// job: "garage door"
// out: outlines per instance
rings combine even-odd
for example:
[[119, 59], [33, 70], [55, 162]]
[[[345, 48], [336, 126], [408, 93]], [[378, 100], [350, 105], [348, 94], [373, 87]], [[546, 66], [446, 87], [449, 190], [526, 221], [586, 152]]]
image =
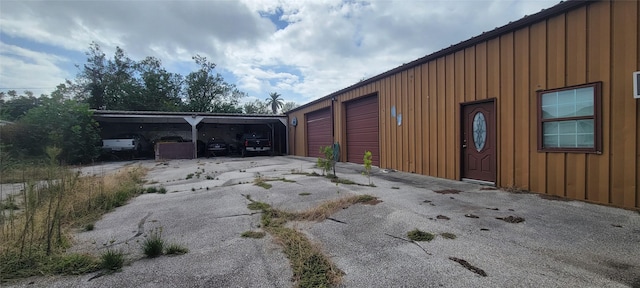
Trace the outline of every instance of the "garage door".
[[320, 146], [328, 146], [332, 145], [332, 136], [331, 117], [330, 110], [329, 108], [317, 111], [306, 114], [306, 121], [307, 156], [312, 157], [322, 157], [320, 150]]
[[346, 103], [347, 160], [349, 162], [362, 164], [365, 151], [372, 151], [373, 165], [379, 166], [379, 131], [378, 96], [372, 96]]

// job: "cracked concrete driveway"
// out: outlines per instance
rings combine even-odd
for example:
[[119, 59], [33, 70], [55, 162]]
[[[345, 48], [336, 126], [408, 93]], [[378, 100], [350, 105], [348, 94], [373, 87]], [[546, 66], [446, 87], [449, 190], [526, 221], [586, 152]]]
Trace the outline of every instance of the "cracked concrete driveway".
[[[344, 273], [341, 287], [640, 287], [640, 213], [580, 202], [545, 200], [534, 194], [517, 194], [466, 183], [397, 172], [374, 169], [372, 179], [376, 187], [331, 183], [327, 178], [291, 173], [318, 171], [313, 158], [285, 157], [256, 157], [252, 158], [222, 158], [163, 162], [143, 161], [135, 163], [151, 168], [147, 178], [149, 186], [165, 186], [168, 194], [144, 194], [106, 215], [95, 224], [95, 230], [76, 234], [76, 245], [70, 250], [99, 254], [107, 249], [121, 249], [131, 261], [121, 272], [95, 278], [96, 274], [77, 276], [61, 276], [33, 278], [11, 284], [15, 286], [36, 287], [292, 287], [292, 273], [287, 259], [272, 238], [248, 239], [240, 237], [241, 232], [259, 229], [260, 214], [248, 209], [245, 194], [283, 210], [304, 210], [331, 199], [360, 194], [376, 195], [382, 202], [376, 205], [354, 205], [331, 216], [338, 221], [298, 222], [291, 224], [320, 247]], [[191, 249], [186, 255], [148, 259], [142, 257], [139, 243], [149, 231], [160, 227], [166, 241], [179, 243]], [[361, 165], [338, 163], [337, 172], [339, 177], [366, 184]], [[419, 242], [423, 249], [405, 240], [407, 232], [415, 228], [437, 234], [432, 242]], [[296, 182], [273, 181], [271, 190], [252, 185], [257, 176], [285, 178]], [[114, 166], [84, 168], [83, 173], [112, 171]], [[470, 271], [471, 266], [484, 270], [486, 277]], [[446, 239], [440, 233], [453, 233], [457, 239]], [[522, 223], [502, 221], [521, 217]]]

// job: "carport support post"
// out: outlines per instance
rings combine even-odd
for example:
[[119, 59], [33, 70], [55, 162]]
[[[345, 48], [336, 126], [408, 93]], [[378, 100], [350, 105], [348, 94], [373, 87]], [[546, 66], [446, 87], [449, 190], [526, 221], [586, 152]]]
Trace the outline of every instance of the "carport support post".
[[193, 159], [197, 159], [197, 141], [198, 133], [197, 128], [196, 126], [205, 118], [202, 116], [196, 116], [195, 114], [191, 116], [187, 116], [183, 117], [191, 126], [192, 130], [192, 137], [191, 137], [194, 149], [193, 155]]
[[274, 125], [270, 123], [267, 124], [267, 125], [271, 130], [271, 154], [273, 155], [275, 154], [274, 143], [275, 145], [275, 140]]

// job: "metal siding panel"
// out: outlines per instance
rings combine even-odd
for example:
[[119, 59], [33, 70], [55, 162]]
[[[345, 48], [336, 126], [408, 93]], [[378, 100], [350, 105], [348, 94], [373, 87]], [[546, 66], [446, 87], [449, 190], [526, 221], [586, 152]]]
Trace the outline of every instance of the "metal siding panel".
[[[514, 128], [515, 117], [514, 112], [515, 108], [514, 103], [514, 38], [511, 32], [500, 37], [500, 80], [498, 114], [496, 118], [499, 127], [498, 134], [501, 148], [497, 154], [499, 163], [498, 168], [498, 180], [501, 186], [512, 187], [515, 185], [515, 153], [514, 144], [516, 136], [516, 132]], [[518, 134], [524, 132], [518, 131]]]
[[331, 124], [331, 118], [330, 109], [325, 109], [313, 112], [306, 114], [307, 147], [307, 156], [310, 157], [324, 157], [320, 152], [320, 148], [324, 146], [328, 146], [332, 145]]
[[610, 179], [610, 159], [611, 103], [610, 99], [611, 55], [611, 35], [610, 2], [604, 1], [594, 3], [588, 6], [587, 24], [589, 25], [587, 39], [588, 43], [587, 52], [588, 66], [587, 78], [588, 82], [603, 81], [601, 100], [602, 120], [602, 136], [603, 143], [601, 155], [593, 154], [587, 155], [587, 186], [586, 199], [596, 202], [605, 203], [609, 203]]
[[477, 44], [475, 48], [476, 50], [476, 55], [475, 59], [476, 67], [476, 71], [475, 73], [476, 77], [475, 84], [476, 82], [475, 96], [475, 100], [486, 99], [487, 97], [487, 76], [488, 72], [487, 67], [487, 46], [486, 42], [482, 42]]
[[[638, 134], [636, 100], [632, 96], [632, 87], [628, 79], [637, 68], [638, 54], [638, 42], [637, 9], [638, 1], [612, 1], [612, 49], [613, 53], [611, 77], [612, 100], [612, 111], [616, 111], [612, 116], [611, 134], [612, 148], [611, 181], [612, 185], [610, 202], [618, 206], [629, 207], [635, 206], [636, 187], [637, 183], [636, 174], [636, 164], [638, 160], [636, 146], [636, 134]], [[636, 154], [636, 157], [629, 157]]]
[[[495, 38], [487, 42], [487, 87], [487, 92], [482, 99], [493, 98], [500, 98], [500, 56], [500, 38]], [[500, 145], [500, 137], [498, 133], [498, 150]], [[499, 108], [500, 105], [502, 100], [498, 99], [497, 103]], [[498, 118], [496, 119], [499, 123], [499, 115], [496, 115]]]
[[514, 128], [518, 133], [515, 138], [514, 150], [515, 158], [515, 186], [520, 187], [525, 190], [530, 190], [529, 177], [529, 150], [535, 150], [537, 147], [530, 145], [530, 140], [531, 126], [529, 120], [530, 116], [529, 113], [530, 109], [529, 94], [530, 89], [529, 80], [529, 27], [516, 32], [515, 37], [514, 65], [515, 87], [514, 97], [515, 113], [515, 119]]
[[454, 112], [454, 124], [453, 128], [454, 132], [454, 149], [453, 147], [454, 159], [452, 164], [454, 168], [454, 179], [461, 179], [460, 173], [461, 167], [460, 168], [461, 158], [461, 133], [460, 129], [461, 125], [460, 120], [461, 119], [460, 112], [460, 103], [465, 102], [465, 78], [466, 74], [465, 67], [465, 62], [466, 58], [465, 51], [460, 51], [455, 54], [455, 91], [454, 89], [455, 99], [453, 106]]
[[408, 145], [409, 143], [408, 155], [409, 163], [408, 172], [415, 173], [416, 171], [416, 157], [417, 159], [416, 150], [416, 120], [417, 120], [415, 108], [415, 68], [411, 68], [407, 74], [407, 99], [408, 113], [407, 117], [408, 131]]
[[446, 178], [446, 131], [446, 124], [447, 120], [446, 115], [446, 94], [445, 90], [446, 86], [445, 79], [446, 74], [445, 71], [445, 58], [438, 58], [436, 61], [437, 70], [436, 74], [437, 82], [436, 90], [437, 88], [436, 99], [437, 97], [438, 117], [436, 122], [437, 128], [437, 138], [438, 147], [437, 151], [438, 155], [437, 164], [437, 177], [442, 178]]
[[531, 26], [529, 39], [530, 47], [530, 86], [528, 99], [530, 100], [529, 110], [530, 114], [530, 147], [536, 147], [536, 149], [530, 149], [530, 184], [532, 192], [547, 193], [546, 186], [546, 155], [537, 151], [538, 128], [537, 123], [537, 97], [536, 90], [547, 89], [546, 76], [546, 47], [547, 43], [546, 30], [546, 22], [541, 22]]
[[[380, 127], [379, 132], [379, 146], [380, 156], [379, 154], [380, 162], [379, 167], [383, 168], [386, 163], [384, 156], [386, 153], [386, 147], [384, 141], [387, 132], [386, 127], [386, 117], [380, 117], [379, 122]], [[379, 103], [379, 114], [385, 116], [387, 109], [385, 101], [380, 99], [384, 99], [385, 97], [383, 89], [384, 79], [376, 81], [376, 85], [375, 89], [378, 95]]]
[[475, 93], [476, 95], [476, 52], [475, 47], [470, 47], [465, 50], [465, 77], [464, 77], [465, 87], [464, 102], [476, 101]]
[[[586, 52], [587, 43], [586, 38], [586, 6], [567, 13], [567, 44], [566, 48], [567, 74], [567, 86], [582, 84], [586, 83], [586, 65], [587, 61]], [[568, 198], [584, 200], [586, 193], [586, 154], [576, 153], [568, 153], [566, 156], [566, 181], [565, 185], [566, 195]]]
[[455, 110], [456, 106], [455, 95], [455, 54], [446, 55], [445, 62], [445, 91], [444, 95], [445, 99], [445, 136], [444, 140], [445, 146], [445, 178], [451, 179], [455, 179], [455, 152], [457, 149], [455, 142], [455, 138], [456, 130], [454, 124], [456, 123], [455, 118]]
[[[560, 88], [566, 86], [565, 78], [566, 74], [565, 59], [566, 44], [565, 25], [565, 13], [549, 19], [547, 29], [548, 33], [547, 58], [547, 74], [548, 88]], [[548, 194], [565, 197], [565, 181], [566, 177], [565, 160], [565, 153], [546, 153], [547, 159], [547, 184]]]
[[378, 96], [376, 95], [346, 103], [347, 151], [347, 162], [362, 164], [365, 151], [371, 151], [372, 155], [373, 165], [379, 166], [379, 152], [378, 133], [379, 129], [378, 108]]
[[423, 110], [422, 125], [423, 144], [421, 147], [423, 152], [422, 163], [421, 163], [423, 175], [430, 175], [430, 134], [430, 119], [431, 111], [430, 113], [429, 75], [429, 65], [424, 63], [421, 67], [422, 96], [422, 112]]
[[429, 154], [430, 158], [429, 165], [429, 175], [436, 177], [438, 176], [438, 160], [439, 156], [438, 151], [438, 105], [437, 82], [437, 66], [435, 61], [429, 62], [429, 70], [428, 74], [429, 78], [429, 117]]
[[[636, 151], [637, 155], [636, 156], [636, 172], [637, 176], [636, 179], [640, 179], [640, 131], [638, 131], [638, 127], [640, 127], [640, 101], [636, 101], [636, 106], [637, 104], [636, 111], [637, 124], [636, 129], [636, 145], [637, 143]], [[640, 184], [636, 182], [636, 196], [635, 194], [636, 200], [635, 207], [640, 209]], [[638, 53], [637, 58], [637, 65], [636, 70], [640, 70], [640, 36], [638, 36], [637, 43], [637, 48]], [[639, 35], [640, 35], [640, 17], [637, 17], [637, 29]], [[640, 15], [640, 5], [636, 5], [638, 6], [637, 11], [637, 15]]]
[[401, 124], [399, 127], [401, 132], [402, 138], [402, 145], [400, 145], [402, 159], [401, 163], [402, 165], [400, 169], [403, 171], [408, 172], [409, 164], [409, 156], [408, 152], [409, 148], [408, 137], [409, 131], [408, 127], [409, 127], [407, 119], [409, 115], [408, 111], [407, 86], [407, 71], [403, 71], [398, 79], [399, 81], [397, 84], [399, 93], [401, 100], [401, 108], [400, 112], [402, 113]]
[[[398, 145], [398, 126], [396, 123], [396, 118], [392, 117], [393, 122], [390, 127], [391, 129], [391, 147], [389, 147], [391, 150], [389, 154], [391, 154], [391, 159], [393, 160], [391, 163], [391, 168], [398, 169], [398, 151], [400, 148]], [[397, 74], [390, 77], [389, 81], [391, 85], [389, 87], [389, 96], [391, 99], [391, 108], [393, 112], [394, 108], [397, 116], [398, 110], [398, 93], [396, 93], [396, 80]]]
[[425, 111], [422, 105], [422, 65], [415, 68], [415, 73], [414, 77], [415, 85], [414, 90], [415, 88], [414, 94], [416, 111], [415, 114], [415, 122], [416, 124], [415, 129], [416, 149], [415, 160], [416, 173], [423, 174], [423, 168], [422, 164], [423, 158], [423, 150], [424, 146], [423, 139], [423, 129], [424, 125], [423, 118]]
[[395, 105], [395, 96], [392, 92], [394, 78], [391, 76], [386, 79], [386, 88], [385, 88], [387, 95], [388, 107], [389, 109], [384, 117], [388, 117], [388, 122], [387, 133], [388, 131], [387, 140], [387, 153], [388, 167], [392, 169], [395, 168], [395, 140], [394, 140], [396, 136], [395, 131], [395, 119], [391, 115]]

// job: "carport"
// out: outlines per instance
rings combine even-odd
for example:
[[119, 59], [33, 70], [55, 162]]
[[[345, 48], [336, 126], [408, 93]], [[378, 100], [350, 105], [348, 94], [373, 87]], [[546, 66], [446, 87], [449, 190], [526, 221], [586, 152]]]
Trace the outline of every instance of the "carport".
[[237, 140], [237, 135], [257, 130], [269, 135], [272, 140], [272, 148], [275, 153], [288, 154], [288, 140], [287, 117], [279, 115], [233, 114], [189, 112], [128, 111], [93, 110], [93, 117], [100, 125], [103, 139], [122, 133], [139, 133], [151, 139], [172, 134], [190, 138], [193, 145], [193, 158], [197, 158], [197, 140], [204, 141], [214, 136], [224, 138], [229, 141]]

